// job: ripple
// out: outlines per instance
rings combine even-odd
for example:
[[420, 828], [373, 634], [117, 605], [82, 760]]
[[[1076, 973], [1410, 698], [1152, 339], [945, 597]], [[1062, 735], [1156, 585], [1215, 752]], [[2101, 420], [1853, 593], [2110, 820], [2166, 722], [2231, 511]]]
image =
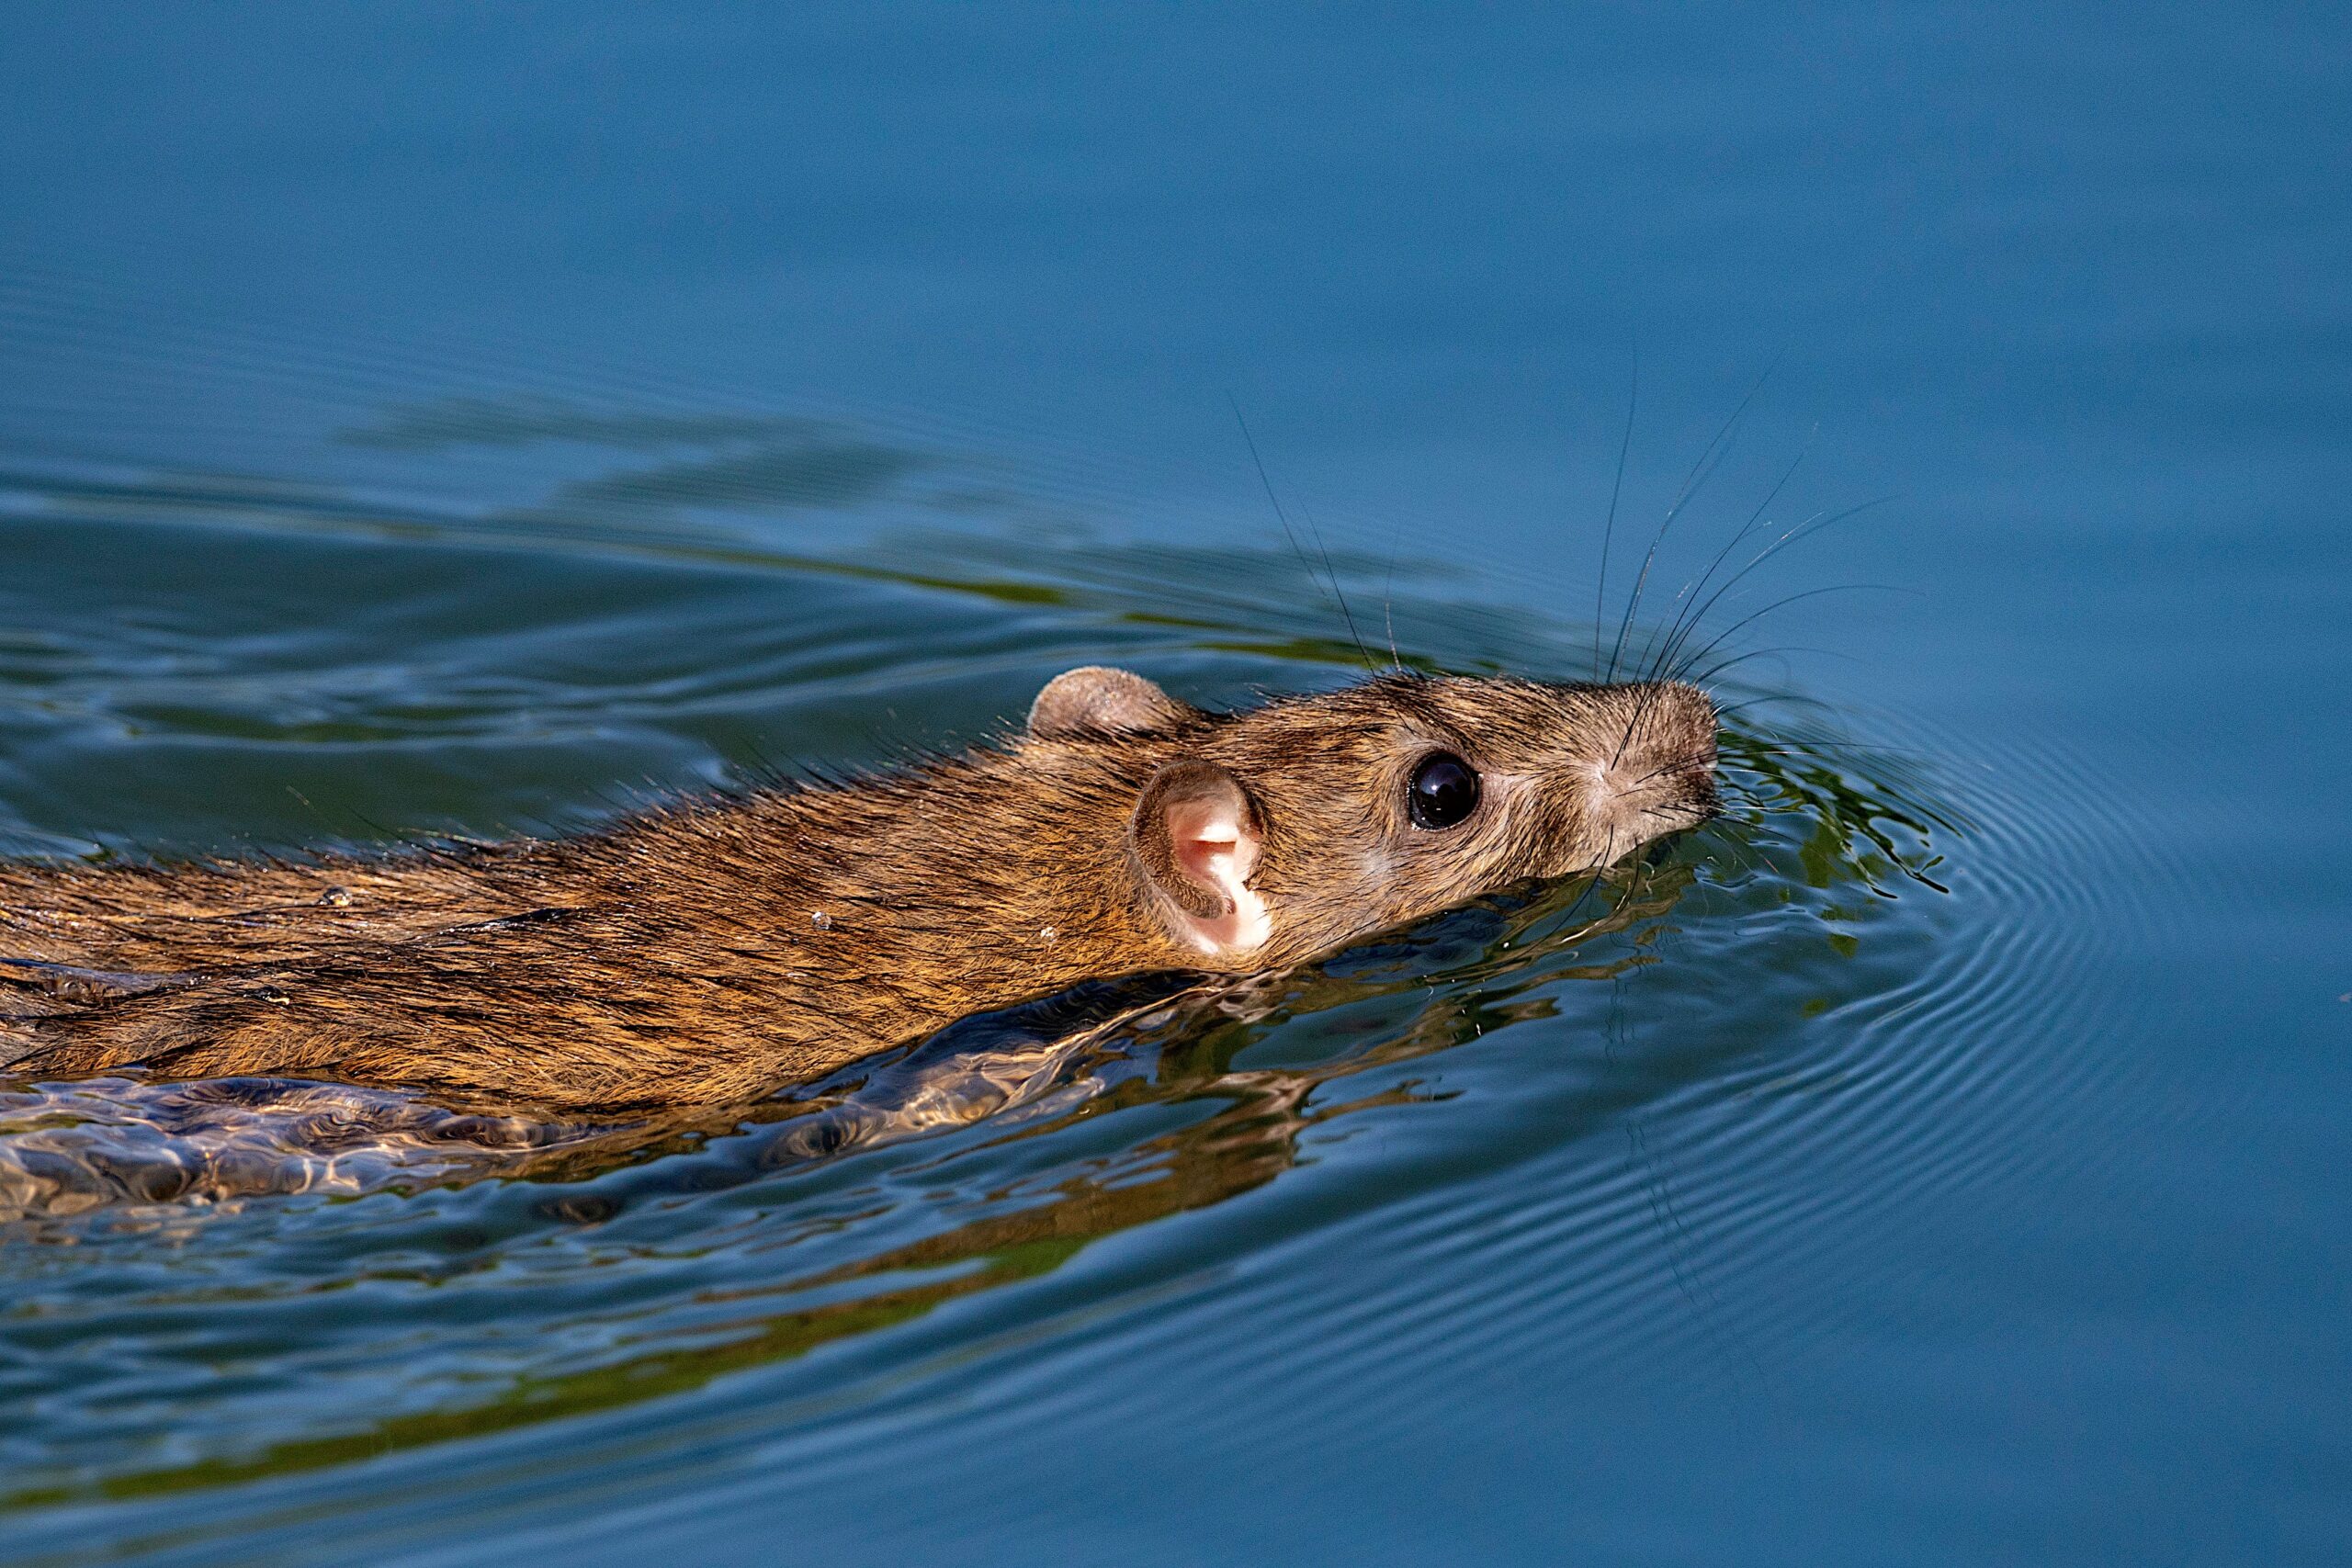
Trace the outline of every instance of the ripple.
[[[0, 1198], [18, 1232], [0, 1337], [0, 1386], [41, 1415], [0, 1439], [12, 1484], [0, 1537], [55, 1546], [93, 1500], [148, 1527], [229, 1530], [333, 1505], [357, 1541], [397, 1529], [403, 1501], [528, 1490], [543, 1509], [694, 1467], [717, 1448], [838, 1440], [929, 1401], [1042, 1429], [1073, 1417], [1137, 1334], [1182, 1349], [1194, 1376], [1125, 1397], [1197, 1421], [1276, 1367], [1298, 1393], [1239, 1439], [1267, 1456], [1370, 1420], [1404, 1430], [1427, 1422], [1387, 1345], [1442, 1346], [1469, 1361], [1571, 1356], [1599, 1375], [1767, 1379], [1894, 1280], [1856, 1262], [1851, 1238], [1942, 1192], [2026, 1193], [2061, 1159], [2103, 1159], [2099, 1138], [2016, 1134], [2096, 1124], [2128, 1077], [2132, 1000], [2072, 984], [2188, 908], [2178, 863], [2063, 743], [2012, 746], [1849, 715], [1840, 728], [1751, 717], [1726, 755], [1743, 815], [1604, 878], [1491, 898], [1295, 971], [1223, 987], [1125, 981], [983, 1017], [790, 1096], [696, 1115], [597, 1126], [458, 1116], [401, 1095], [293, 1082], [29, 1085], [0, 1097]], [[209, 470], [122, 453], [16, 452], [0, 502], [18, 574], [0, 590], [0, 833], [20, 852], [228, 849], [594, 819], [610, 779], [691, 788], [781, 752], [854, 764], [969, 734], [1069, 663], [1130, 661], [1211, 702], [1345, 680], [1358, 652], [1283, 553], [1089, 531], [1124, 493], [1089, 459], [1002, 462], [965, 432], [659, 395], [621, 379], [481, 389], [354, 355], [313, 366], [332, 452], [305, 467], [231, 444]], [[1593, 631], [1501, 608], [1460, 573], [1336, 552], [1334, 577], [1383, 601], [1408, 661], [1430, 668], [1584, 674]], [[187, 331], [156, 350], [171, 363], [269, 378], [273, 346]], [[0, 301], [0, 333], [22, 333], [41, 309]], [[74, 305], [42, 326], [70, 348], [84, 329]], [[120, 563], [109, 579], [80, 570], [101, 536]], [[560, 1475], [533, 1450], [560, 1422]]]
[[[301, 1254], [340, 1232], [322, 1263], [294, 1269], [291, 1295], [241, 1288], [247, 1314], [353, 1275], [353, 1247], [391, 1250], [357, 1276], [389, 1284], [421, 1269], [443, 1289], [516, 1268], [518, 1252], [541, 1290], [581, 1280], [645, 1247], [730, 1255], [729, 1278], [752, 1256], [803, 1255], [790, 1277], [715, 1289], [711, 1271], [691, 1266], [605, 1330], [572, 1315], [566, 1363], [617, 1328], [640, 1347], [734, 1335], [713, 1350], [637, 1350], [673, 1372], [618, 1379], [593, 1355], [585, 1371], [522, 1372], [544, 1355], [494, 1333], [463, 1351], [477, 1371], [512, 1361], [527, 1399], [372, 1429], [375, 1447], [436, 1440], [658, 1395], [919, 1317], [975, 1291], [1016, 1287], [1100, 1237], [1227, 1201], [1284, 1177], [1310, 1147], [1328, 1165], [1348, 1121], [1433, 1103], [1419, 1075], [1523, 1025], [1603, 1021], [1623, 977], [1661, 969], [1649, 949], [1669, 919], [1706, 932], [1703, 841], [1615, 881], [1487, 901], [1291, 976], [1140, 996], [1117, 987], [969, 1022], [911, 1053], [738, 1119], [619, 1129], [482, 1129], [390, 1098], [299, 1085], [165, 1086], [54, 1089], [19, 1102], [20, 1124], [72, 1107], [72, 1130], [18, 1132], [6, 1156], [54, 1183], [51, 1213], [101, 1194], [137, 1198], [386, 1190], [369, 1206], [308, 1213], [288, 1231]], [[1622, 1245], [1654, 1224], [1652, 1190], [1623, 1175], [1559, 1207], [1432, 1200], [1442, 1230], [1545, 1258], [1543, 1271], [1512, 1277], [1579, 1323], [1641, 1280], [1641, 1254]], [[1594, 1130], [1705, 1090], [1719, 1067], [1655, 1059], [1630, 1039], [1620, 1060], [1588, 1063], [1545, 1098]], [[432, 1221], [383, 1201], [422, 1202], [419, 1185], [484, 1177], [498, 1222], [436, 1244]], [[1407, 1309], [1371, 1300], [1361, 1311], [1408, 1322], [1430, 1311], [1465, 1318], [1510, 1310], [1514, 1294], [1450, 1268], [1460, 1286]], [[337, 1460], [358, 1439], [289, 1438], [212, 1475], [222, 1482]], [[1526, 1127], [1518, 1138], [1481, 1137], [1468, 1157], [1481, 1180], [1561, 1146], [1557, 1127]], [[1760, 863], [1793, 853], [1811, 826], [1750, 840]], [[158, 1160], [155, 1143], [193, 1132], [207, 1157]], [[127, 1170], [106, 1173], [92, 1152], [129, 1134]], [[1302, 1359], [1340, 1353], [1320, 1314], [1319, 1344], [1295, 1347]], [[1750, 870], [1746, 897], [1786, 890]], [[135, 1230], [153, 1219], [139, 1207], [122, 1217]], [[248, 1114], [224, 1132], [225, 1105]], [[586, 1379], [579, 1395], [547, 1393]]]

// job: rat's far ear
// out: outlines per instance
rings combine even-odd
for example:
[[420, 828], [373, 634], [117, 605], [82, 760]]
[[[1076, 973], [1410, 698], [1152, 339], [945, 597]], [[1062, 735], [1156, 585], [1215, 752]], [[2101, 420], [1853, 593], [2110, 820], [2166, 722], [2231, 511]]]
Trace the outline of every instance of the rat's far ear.
[[1247, 886], [1263, 848], [1262, 823], [1254, 804], [1236, 776], [1221, 766], [1183, 760], [1160, 768], [1143, 789], [1131, 819], [1129, 838], [1132, 859], [1147, 889], [1180, 939], [1213, 955], [1245, 953], [1263, 945], [1272, 930], [1264, 901]]
[[1112, 667], [1090, 666], [1070, 670], [1048, 682], [1034, 702], [1027, 720], [1028, 734], [1038, 739], [1062, 739], [1083, 734], [1110, 735], [1168, 729], [1196, 715], [1198, 710], [1167, 695], [1155, 682], [1126, 671]]

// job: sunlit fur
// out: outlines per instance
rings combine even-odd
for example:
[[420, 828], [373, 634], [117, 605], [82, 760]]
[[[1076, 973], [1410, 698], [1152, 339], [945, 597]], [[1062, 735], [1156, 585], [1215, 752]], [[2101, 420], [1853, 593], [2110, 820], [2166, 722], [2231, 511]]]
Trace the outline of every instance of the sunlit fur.
[[[1226, 763], [1268, 799], [1268, 844], [1254, 881], [1276, 914], [1267, 959], [1291, 962], [1512, 883], [1593, 870], [1668, 832], [1697, 825], [1713, 812], [1714, 712], [1704, 695], [1688, 687], [1578, 687], [1503, 680], [1390, 678], [1319, 698], [1282, 702], [1216, 728], [1194, 744], [1200, 755]], [[1418, 762], [1435, 750], [1454, 752], [1481, 775], [1481, 800], [1467, 820], [1443, 830], [1414, 827], [1407, 811], [1407, 784]]]
[[[67, 1076], [141, 1063], [173, 1076], [275, 1074], [412, 1086], [448, 1099], [583, 1110], [736, 1100], [812, 1077], [970, 1013], [1110, 974], [1165, 968], [1249, 972], [1296, 962], [1500, 886], [1591, 869], [1713, 814], [1715, 713], [1702, 693], [1679, 684], [1593, 686], [1400, 675], [1221, 716], [1159, 696], [1141, 727], [1028, 734], [878, 777], [684, 800], [576, 838], [298, 863], [106, 868], [0, 865], [0, 1062], [18, 1075]], [[1248, 885], [1266, 905], [1264, 941], [1212, 953], [1174, 929], [1129, 847], [1130, 818], [1155, 770], [1181, 760], [1229, 769], [1250, 794], [1264, 839]], [[1412, 825], [1406, 784], [1420, 760], [1442, 749], [1479, 771], [1482, 798], [1467, 820], [1441, 831]]]

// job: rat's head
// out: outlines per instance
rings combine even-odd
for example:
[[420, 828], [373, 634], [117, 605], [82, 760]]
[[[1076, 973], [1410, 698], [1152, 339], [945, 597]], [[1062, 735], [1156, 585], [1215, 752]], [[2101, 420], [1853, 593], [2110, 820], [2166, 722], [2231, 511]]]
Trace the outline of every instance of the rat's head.
[[1385, 676], [1338, 692], [1280, 700], [1237, 715], [1210, 715], [1170, 698], [1151, 682], [1124, 671], [1091, 668], [1069, 671], [1046, 687], [1031, 711], [1031, 736], [1090, 749], [1146, 746], [1153, 764], [1125, 826], [1138, 901], [1181, 946], [1221, 966], [1250, 967], [1297, 960], [1512, 884], [1595, 870], [1664, 835], [1695, 827], [1715, 814], [1716, 710], [1704, 694], [1682, 683], [1556, 684], [1498, 678]]

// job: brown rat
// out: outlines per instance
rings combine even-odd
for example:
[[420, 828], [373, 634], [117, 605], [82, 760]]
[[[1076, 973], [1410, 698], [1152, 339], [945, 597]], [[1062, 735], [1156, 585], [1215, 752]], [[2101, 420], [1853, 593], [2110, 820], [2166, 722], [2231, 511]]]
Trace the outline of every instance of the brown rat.
[[1226, 715], [1191, 707], [1128, 671], [1090, 667], [1060, 675], [1039, 694], [1023, 734], [879, 777], [681, 800], [574, 838], [308, 862], [100, 868], [0, 864], [0, 1068], [17, 1076], [70, 1076], [139, 1065], [171, 1077], [272, 1075], [403, 1086], [448, 1099], [581, 1111], [745, 1100], [929, 1032], [959, 1017], [1106, 976], [1159, 969], [1241, 973], [1281, 967], [1508, 885], [1589, 871], [1714, 814], [1715, 710], [1695, 688], [1673, 683], [1605, 686], [1399, 674]]

